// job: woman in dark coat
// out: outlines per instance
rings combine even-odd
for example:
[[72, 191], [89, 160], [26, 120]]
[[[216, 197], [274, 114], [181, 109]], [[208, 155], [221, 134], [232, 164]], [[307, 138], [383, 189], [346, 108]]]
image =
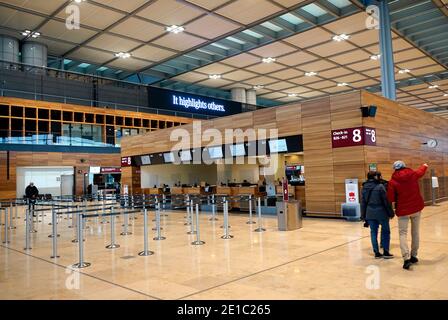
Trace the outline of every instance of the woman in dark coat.
[[[363, 183], [361, 209], [361, 218], [370, 225], [372, 247], [376, 258], [382, 258], [389, 259], [394, 257], [389, 251], [390, 249], [390, 229], [389, 220], [393, 218], [394, 214], [392, 207], [388, 200], [385, 185], [377, 178], [382, 176], [375, 172], [369, 172], [367, 176], [367, 181]], [[380, 254], [378, 242], [378, 230], [380, 225], [381, 227], [381, 242], [385, 253]]]

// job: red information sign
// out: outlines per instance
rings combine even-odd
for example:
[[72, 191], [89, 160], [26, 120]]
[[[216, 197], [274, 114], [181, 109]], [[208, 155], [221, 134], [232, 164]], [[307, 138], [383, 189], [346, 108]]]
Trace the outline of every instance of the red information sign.
[[282, 182], [283, 196], [283, 201], [287, 202], [289, 199], [288, 184], [288, 180], [284, 178]]
[[364, 145], [376, 145], [376, 131], [374, 128], [366, 127], [357, 127], [353, 128], [349, 128], [334, 130], [332, 130], [332, 147], [334, 148], [355, 146]]
[[121, 166], [123, 167], [127, 167], [132, 165], [132, 161], [131, 157], [122, 157], [121, 160]]

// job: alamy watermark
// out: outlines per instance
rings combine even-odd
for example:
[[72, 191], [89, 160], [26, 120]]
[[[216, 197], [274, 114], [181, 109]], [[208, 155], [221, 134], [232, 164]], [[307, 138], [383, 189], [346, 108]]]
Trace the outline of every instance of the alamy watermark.
[[380, 10], [378, 6], [374, 5], [368, 5], [366, 9], [366, 13], [370, 16], [368, 17], [367, 17], [365, 22], [366, 28], [371, 30], [380, 28]]
[[76, 270], [72, 269], [69, 265], [67, 268], [66, 266], [65, 272], [68, 276], [66, 277], [65, 284], [66, 289], [71, 290], [79, 290], [80, 288], [80, 273]]
[[380, 268], [376, 265], [370, 265], [366, 267], [365, 272], [368, 275], [365, 280], [365, 285], [368, 290], [379, 290], [380, 288], [381, 279], [380, 272]]
[[65, 8], [65, 12], [67, 15], [67, 17], [65, 21], [65, 25], [68, 30], [79, 30], [80, 28], [80, 9], [78, 5], [74, 4], [70, 4]]

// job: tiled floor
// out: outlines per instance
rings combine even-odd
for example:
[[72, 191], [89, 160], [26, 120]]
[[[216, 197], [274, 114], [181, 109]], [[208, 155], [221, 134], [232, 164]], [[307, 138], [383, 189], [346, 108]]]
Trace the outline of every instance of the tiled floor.
[[[392, 251], [397, 257], [392, 260], [374, 260], [371, 253], [368, 229], [363, 228], [361, 223], [326, 219], [304, 219], [304, 227], [298, 231], [282, 232], [276, 230], [276, 219], [267, 216], [263, 222], [268, 231], [261, 233], [252, 232], [256, 226], [246, 224], [247, 216], [233, 214], [230, 218], [232, 239], [224, 240], [220, 238], [223, 232], [221, 215], [218, 222], [209, 221], [207, 216], [201, 214], [201, 238], [207, 243], [202, 246], [191, 246], [194, 236], [185, 234], [190, 228], [184, 225], [184, 211], [168, 212], [168, 217], [162, 217], [163, 234], [168, 239], [161, 241], [152, 241], [155, 231], [150, 231], [150, 248], [156, 252], [153, 256], [141, 257], [136, 254], [143, 249], [143, 217], [139, 215], [130, 228], [134, 234], [125, 236], [119, 235], [123, 218], [116, 221], [116, 238], [121, 247], [113, 250], [104, 249], [110, 240], [110, 224], [99, 224], [94, 218], [89, 222], [84, 244], [86, 261], [93, 263], [90, 267], [78, 270], [69, 267], [78, 260], [78, 246], [71, 242], [75, 230], [67, 228], [72, 220], [61, 220], [58, 226], [60, 236], [58, 243], [60, 259], [51, 259], [51, 239], [47, 237], [51, 230], [49, 214], [37, 227], [38, 232], [32, 235], [32, 250], [24, 251], [23, 211], [19, 214], [23, 218], [14, 221], [20, 225], [11, 233], [11, 244], [0, 244], [0, 299], [448, 299], [448, 220], [448, 203], [435, 207], [426, 207], [422, 219], [420, 262], [409, 271], [402, 270], [402, 260], [399, 256], [398, 235], [395, 218], [392, 222]], [[4, 231], [2, 226], [1, 236], [3, 241]]]

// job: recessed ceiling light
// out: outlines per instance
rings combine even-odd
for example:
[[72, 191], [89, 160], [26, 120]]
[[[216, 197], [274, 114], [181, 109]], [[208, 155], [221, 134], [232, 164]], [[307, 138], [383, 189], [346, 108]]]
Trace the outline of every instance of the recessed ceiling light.
[[332, 37], [333, 40], [339, 42], [347, 40], [351, 37], [350, 36], [346, 34], [339, 34], [341, 35], [336, 35]]
[[31, 34], [31, 31], [30, 30], [26, 30], [20, 33], [24, 36], [27, 36]]
[[432, 89], [434, 89], [440, 87], [437, 85], [431, 85], [427, 88]]
[[307, 72], [306, 71], [305, 76], [311, 77], [312, 76], [316, 76], [317, 74], [317, 72]]
[[447, 97], [448, 97], [448, 93], [446, 93], [442, 96]]
[[35, 32], [34, 33], [33, 32], [31, 36], [33, 37], [31, 38], [38, 38], [41, 34], [39, 32]]
[[276, 61], [276, 58], [268, 57], [267, 58], [263, 58], [262, 61], [264, 63], [271, 63]]
[[222, 78], [221, 77], [221, 75], [217, 74], [212, 74], [208, 76], [210, 77], [209, 78], [214, 80]]
[[131, 57], [131, 54], [126, 52], [118, 52], [120, 53], [116, 53], [115, 56], [119, 58], [126, 59]]
[[37, 38], [42, 34], [39, 32], [37, 32], [29, 30], [25, 30], [20, 34], [23, 36], [31, 36], [33, 38]]
[[184, 27], [175, 25], [171, 25], [173, 26], [167, 26], [166, 29], [169, 33], [170, 32], [176, 34], [183, 32], [185, 29]]
[[380, 59], [381, 55], [379, 54], [374, 55], [370, 56], [370, 59], [376, 61]]
[[408, 69], [401, 69], [403, 70], [399, 70], [398, 73], [401, 74], [409, 73], [412, 71]]
[[299, 95], [296, 93], [292, 93], [288, 94], [288, 97], [296, 97]]
[[79, 3], [84, 2], [87, 0], [74, 0], [75, 3]]
[[338, 83], [337, 86], [339, 87], [348, 86], [348, 84], [344, 82], [342, 83]]
[[264, 88], [264, 86], [262, 85], [256, 85], [252, 87], [254, 88], [252, 89], [259, 90]]

